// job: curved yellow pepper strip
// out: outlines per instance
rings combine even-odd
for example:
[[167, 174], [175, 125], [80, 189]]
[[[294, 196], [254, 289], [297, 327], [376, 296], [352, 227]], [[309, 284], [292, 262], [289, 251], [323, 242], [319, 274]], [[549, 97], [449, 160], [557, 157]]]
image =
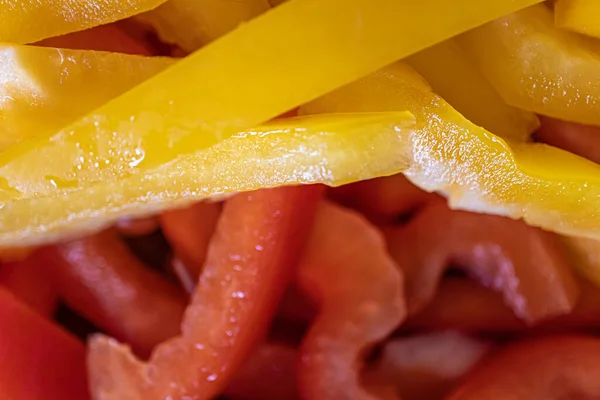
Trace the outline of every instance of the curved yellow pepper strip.
[[234, 1], [212, 0], [170, 0], [157, 8], [144, 14], [140, 14], [137, 18], [155, 28], [160, 38], [166, 42], [176, 44], [185, 51], [192, 52], [206, 44], [222, 36], [235, 28], [242, 23], [250, 20], [271, 8], [268, 0], [240, 0]]
[[407, 138], [406, 147], [397, 149], [399, 155], [407, 159], [410, 166], [404, 173], [411, 181], [428, 191], [439, 191], [447, 194], [451, 207], [526, 219], [528, 223], [561, 233], [600, 239], [600, 166], [564, 151], [541, 144], [510, 144], [468, 121], [443, 100], [434, 94], [423, 79], [405, 64], [397, 63], [308, 104], [300, 110], [305, 113], [401, 110], [408, 110], [415, 115], [417, 124], [413, 134]]
[[539, 126], [539, 121], [535, 114], [507, 105], [498, 93], [469, 59], [455, 41], [450, 39], [410, 56], [406, 60], [419, 74], [425, 78], [435, 92], [451, 104], [455, 109], [472, 122], [504, 138], [525, 141]]
[[206, 150], [182, 156], [175, 161], [143, 174], [139, 174], [116, 182], [104, 183], [49, 197], [32, 197], [25, 199], [7, 201], [0, 205], [0, 246], [27, 246], [80, 235], [112, 224], [120, 217], [142, 215], [205, 198], [261, 188], [287, 185], [320, 183], [336, 185], [392, 174], [407, 167], [407, 160], [401, 154], [414, 124], [414, 117], [406, 111], [349, 115], [319, 116], [281, 120], [246, 132], [242, 132]]
[[0, 119], [1, 123], [0, 138], [0, 152], [13, 144], [42, 135], [52, 133], [159, 72], [174, 63], [174, 60], [160, 57], [149, 57], [103, 52], [57, 49], [32, 46], [0, 44]]
[[[56, 195], [61, 192], [82, 189], [101, 182], [114, 182], [161, 166], [184, 154], [190, 154], [218, 143], [238, 131], [248, 129], [369, 73], [391, 62], [501, 15], [541, 0], [456, 0], [404, 1], [392, 0], [294, 0], [277, 7], [245, 24], [53, 135], [44, 136], [11, 147], [0, 155], [0, 201]], [[434, 20], [436, 24], [423, 24]]]
[[600, 103], [600, 82], [597, 77], [600, 70], [600, 42], [592, 39], [554, 27], [553, 12], [543, 5], [537, 5], [501, 18], [460, 36], [458, 42], [476, 62], [484, 74], [508, 104], [527, 110], [565, 120], [587, 124], [600, 125], [600, 115], [597, 108]]
[[600, 38], [600, 2], [596, 0], [558, 0], [555, 4], [554, 8], [555, 14], [555, 22], [558, 27], [566, 29], [583, 34]]
[[83, 1], [61, 0], [5, 0], [0, 3], [0, 42], [31, 43], [50, 37], [57, 36], [76, 31], [84, 30], [92, 27], [109, 23], [155, 8], [167, 0], [87, 0]]

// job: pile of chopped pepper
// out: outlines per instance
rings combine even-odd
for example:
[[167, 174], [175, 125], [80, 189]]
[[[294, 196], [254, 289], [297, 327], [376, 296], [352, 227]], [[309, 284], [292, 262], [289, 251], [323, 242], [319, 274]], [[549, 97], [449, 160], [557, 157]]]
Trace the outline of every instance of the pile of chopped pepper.
[[0, 246], [0, 348], [0, 397], [17, 400], [50, 399], [139, 400], [188, 399], [379, 399], [430, 400], [600, 398], [600, 338], [591, 333], [600, 326], [600, 68], [600, 2], [593, 0], [286, 0], [84, 0], [10, 0], [0, 5]]

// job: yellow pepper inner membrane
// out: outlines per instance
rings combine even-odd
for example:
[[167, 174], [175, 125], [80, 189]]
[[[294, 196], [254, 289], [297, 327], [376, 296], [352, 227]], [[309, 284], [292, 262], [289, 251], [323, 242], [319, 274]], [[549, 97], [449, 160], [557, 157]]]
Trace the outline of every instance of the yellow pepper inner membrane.
[[[238, 131], [256, 126], [282, 113], [369, 73], [391, 62], [504, 14], [541, 0], [489, 0], [482, 4], [479, 0], [434, 1], [420, 2], [389, 0], [294, 0], [279, 6], [247, 23], [56, 133], [40, 137], [11, 147], [0, 155], [0, 200], [49, 196], [80, 189], [103, 182], [116, 181], [152, 170], [172, 161], [182, 154], [190, 154], [214, 145]], [[423, 30], [424, 21], [437, 21]]]

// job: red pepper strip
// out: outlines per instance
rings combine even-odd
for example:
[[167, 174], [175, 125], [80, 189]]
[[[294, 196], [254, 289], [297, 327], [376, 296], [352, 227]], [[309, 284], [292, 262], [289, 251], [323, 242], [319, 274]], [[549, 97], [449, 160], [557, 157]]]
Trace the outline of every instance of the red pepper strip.
[[55, 246], [42, 249], [35, 257], [46, 265], [60, 295], [70, 307], [76, 310], [97, 325], [120, 339], [129, 342], [136, 352], [147, 356], [155, 345], [177, 334], [185, 305], [185, 298], [176, 288], [159, 275], [141, 263], [129, 250], [119, 237], [115, 231], [106, 231], [96, 235]]
[[379, 178], [341, 186], [331, 190], [331, 197], [341, 204], [358, 210], [372, 220], [377, 222], [388, 223], [405, 216], [426, 204], [429, 201], [438, 196], [424, 191], [413, 184], [402, 174]]
[[129, 54], [148, 55], [152, 55], [151, 49], [130, 37], [114, 24], [108, 24], [95, 27], [91, 29], [71, 33], [66, 35], [45, 39], [37, 43], [38, 46], [63, 48], [77, 50], [87, 50], [106, 51]]
[[410, 316], [402, 328], [409, 330], [427, 331], [434, 330], [455, 330], [463, 332], [502, 333], [509, 333], [522, 331], [527, 327], [523, 321], [516, 317], [512, 310], [506, 306], [501, 294], [484, 287], [468, 279], [461, 279], [449, 278], [441, 282], [433, 300], [422, 310], [414, 315]]
[[263, 190], [237, 195], [226, 203], [209, 250], [207, 261], [182, 325], [182, 335], [158, 346], [147, 363], [143, 363], [134, 358], [127, 347], [101, 336], [91, 339], [88, 363], [94, 396], [97, 400], [146, 400], [174, 398], [210, 399], [222, 391], [231, 377], [266, 331], [289, 279], [293, 273], [293, 267], [304, 246], [322, 190], [321, 186], [304, 186]]
[[485, 362], [465, 379], [464, 383], [447, 400], [536, 400], [559, 399], [596, 399], [600, 397], [600, 339], [589, 336], [564, 336], [522, 341], [508, 346], [498, 354]]
[[172, 210], [161, 214], [160, 219], [163, 233], [173, 248], [175, 253], [186, 269], [191, 279], [196, 282], [206, 258], [210, 240], [213, 235], [218, 220], [221, 212], [221, 205], [217, 203], [198, 203], [185, 208]]
[[537, 140], [562, 149], [586, 158], [596, 163], [600, 163], [600, 127], [586, 125], [554, 119], [552, 118], [540, 116], [541, 125], [535, 136]]
[[379, 362], [366, 373], [365, 379], [393, 384], [402, 400], [443, 399], [458, 382], [460, 378], [471, 370], [486, 354], [492, 347], [490, 342], [485, 341], [454, 332], [434, 332], [420, 335], [391, 340], [384, 347]]
[[32, 258], [28, 258], [22, 261], [7, 263], [0, 265], [0, 284], [14, 294], [21, 301], [36, 311], [41, 315], [47, 317], [51, 316], [57, 308], [58, 304], [58, 297], [56, 288], [49, 281], [46, 276], [47, 272], [45, 266]]
[[229, 399], [234, 400], [294, 400], [299, 399], [296, 374], [297, 370], [298, 351], [289, 345], [274, 343], [265, 343], [257, 348], [235, 375], [223, 394]]
[[531, 323], [549, 317], [569, 313], [574, 307], [579, 290], [567, 259], [556, 237], [539, 229], [527, 226], [524, 222], [497, 216], [477, 214], [463, 211], [451, 211], [444, 202], [434, 202], [405, 226], [388, 230], [387, 235], [391, 254], [402, 267], [405, 274], [408, 307], [411, 314], [416, 313], [432, 300], [439, 282], [445, 270], [450, 267], [464, 268], [486, 286], [502, 291], [506, 302], [517, 316]]
[[387, 253], [384, 238], [378, 230], [356, 212], [331, 204], [324, 203], [320, 206], [308, 246], [300, 265], [298, 283], [304, 292], [320, 305], [320, 311], [301, 345], [301, 363], [299, 373], [301, 398], [309, 400], [368, 399], [374, 398], [359, 384], [358, 375], [361, 366], [360, 357], [368, 347], [383, 339], [404, 320], [406, 313], [403, 289], [403, 279], [399, 268]]
[[85, 373], [85, 352], [83, 344], [21, 303], [11, 293], [0, 287], [0, 359], [0, 398], [10, 400], [86, 400], [88, 396]]
[[576, 306], [571, 313], [546, 320], [532, 328], [526, 326], [524, 322], [518, 319], [514, 314], [504, 303], [501, 295], [483, 287], [469, 280], [463, 279], [446, 279], [441, 284], [433, 301], [421, 312], [409, 318], [403, 327], [409, 330], [456, 330], [464, 332], [485, 333], [514, 333], [523, 332], [527, 327], [530, 332], [540, 333], [561, 332], [576, 329], [596, 329], [600, 327], [600, 290], [594, 285], [584, 280], [580, 280], [581, 294]]

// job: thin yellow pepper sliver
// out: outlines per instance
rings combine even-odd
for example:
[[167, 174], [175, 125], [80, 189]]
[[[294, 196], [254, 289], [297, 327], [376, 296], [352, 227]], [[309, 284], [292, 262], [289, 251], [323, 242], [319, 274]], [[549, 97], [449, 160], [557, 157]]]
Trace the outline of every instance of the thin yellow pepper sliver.
[[283, 4], [243, 25], [121, 96], [113, 100], [53, 135], [44, 136], [12, 147], [0, 154], [0, 201], [57, 195], [66, 191], [82, 190], [101, 182], [113, 182], [160, 167], [184, 154], [190, 154], [220, 142], [238, 131], [248, 129], [369, 73], [391, 62], [504, 14], [540, 1], [536, 0], [453, 0], [410, 1], [406, 0], [294, 0]]
[[0, 4], [0, 42], [31, 43], [44, 39], [86, 29], [120, 20], [142, 12], [151, 10], [167, 0], [74, 0], [2, 0]]
[[169, 66], [174, 64], [175, 60], [161, 57], [148, 57], [106, 52], [71, 50], [22, 45], [0, 44], [0, 152], [12, 145], [45, 134], [50, 134], [81, 117]]
[[593, 125], [600, 125], [600, 114], [597, 109], [600, 102], [600, 81], [597, 76], [600, 69], [600, 44], [597, 40], [560, 29], [554, 26], [552, 11], [543, 5], [537, 5], [498, 19], [459, 36], [457, 40], [508, 104], [526, 110], [564, 120]]
[[[102, 183], [57, 195], [7, 201], [0, 205], [0, 245], [5, 246], [25, 246], [78, 236], [110, 225], [123, 216], [140, 216], [201, 199], [262, 188], [289, 185], [322, 183], [329, 185], [337, 185], [392, 174], [407, 167], [407, 161], [398, 150], [404, 148], [415, 118], [407, 112], [388, 112], [344, 115], [329, 115], [279, 120], [249, 131], [239, 132], [209, 149], [181, 156], [171, 163], [163, 165], [145, 174], [139, 174], [114, 182]], [[48, 176], [57, 185], [65, 184], [53, 176]]]
[[600, 38], [600, 2], [597, 0], [557, 0], [554, 7], [555, 13], [555, 22], [558, 27], [566, 29], [583, 34]]
[[423, 79], [406, 64], [397, 63], [312, 102], [301, 108], [302, 113], [408, 110], [416, 116], [416, 128], [406, 140], [406, 147], [396, 149], [399, 155], [407, 159], [410, 166], [403, 171], [411, 181], [428, 191], [439, 191], [448, 196], [450, 205], [454, 208], [502, 215], [514, 218], [522, 218], [530, 224], [564, 234], [600, 239], [600, 166], [567, 152], [546, 145], [513, 142], [509, 145], [506, 141], [469, 122], [438, 96], [434, 94]]

